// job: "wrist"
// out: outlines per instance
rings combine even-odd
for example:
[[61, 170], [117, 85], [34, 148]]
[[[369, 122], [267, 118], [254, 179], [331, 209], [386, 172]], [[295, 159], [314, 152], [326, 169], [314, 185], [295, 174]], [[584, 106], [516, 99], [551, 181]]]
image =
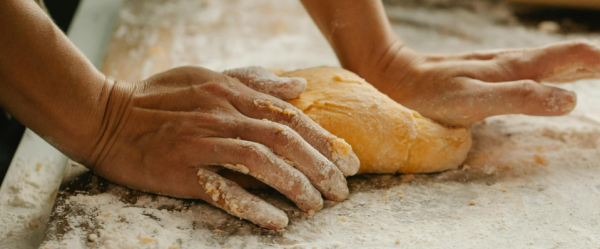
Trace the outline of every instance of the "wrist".
[[107, 78], [103, 88], [96, 115], [90, 116], [91, 129], [88, 133], [88, 137], [87, 141], [83, 141], [82, 148], [87, 148], [79, 161], [92, 170], [102, 162], [126, 122], [133, 105], [132, 101], [136, 88], [134, 83], [119, 81]]
[[419, 67], [426, 58], [423, 54], [418, 53], [407, 47], [398, 40], [384, 48], [380, 48], [377, 52], [367, 59], [357, 59], [352, 61], [352, 71], [371, 84], [380, 91], [396, 101], [406, 98], [408, 93], [404, 88], [415, 82], [414, 79], [420, 71]]
[[395, 83], [385, 79], [399, 79], [402, 75], [407, 74], [413, 71], [415, 67], [415, 63], [419, 57], [418, 53], [404, 45], [404, 44], [399, 38], [391, 39], [387, 42], [367, 49], [360, 55], [349, 57], [347, 61], [343, 62], [344, 68], [351, 70], [378, 88], [383, 87], [386, 85]]
[[394, 34], [384, 34], [382, 35], [365, 38], [360, 41], [348, 42], [349, 38], [339, 38], [337, 41], [332, 38], [332, 44], [342, 67], [356, 73], [360, 72], [369, 68], [369, 65], [373, 66], [376, 63], [384, 58], [391, 51], [404, 46], [403, 42]]

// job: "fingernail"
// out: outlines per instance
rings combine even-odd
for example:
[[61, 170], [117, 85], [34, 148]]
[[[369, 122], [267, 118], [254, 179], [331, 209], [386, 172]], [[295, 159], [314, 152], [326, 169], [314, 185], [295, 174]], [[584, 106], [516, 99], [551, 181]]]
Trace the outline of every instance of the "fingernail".
[[566, 91], [565, 94], [565, 95], [561, 100], [562, 104], [561, 102], [562, 109], [561, 107], [561, 112], [565, 114], [569, 113], [575, 108], [577, 101], [577, 96], [575, 92], [570, 91]]
[[360, 162], [358, 158], [354, 152], [351, 152], [349, 156], [350, 157], [343, 158], [339, 158], [335, 163], [342, 172], [346, 177], [355, 175], [359, 170], [360, 168]]
[[347, 182], [343, 174], [340, 174], [338, 178], [337, 173], [336, 176], [332, 176], [332, 185], [330, 185], [330, 190], [325, 194], [324, 192], [324, 195], [327, 199], [335, 201], [342, 201], [346, 199], [349, 194], [349, 189], [347, 186]]
[[273, 230], [277, 230], [285, 228], [288, 224], [289, 220], [287, 216], [283, 211], [276, 208], [272, 206], [264, 206], [268, 209], [259, 210], [267, 215], [264, 217], [256, 217], [256, 222], [252, 221], [261, 226]]
[[215, 173], [204, 169], [199, 169], [197, 174], [198, 182], [210, 196], [213, 205], [222, 209], [228, 213], [237, 217], [248, 220], [262, 227], [275, 230], [284, 228], [288, 223], [288, 217], [283, 211], [259, 198], [247, 192], [236, 184], [226, 179], [222, 178]]
[[241, 203], [241, 207], [242, 213], [238, 217], [248, 220], [262, 227], [269, 229], [275, 230], [285, 228], [288, 224], [289, 220], [285, 212], [270, 204], [258, 199], [258, 197], [255, 197], [256, 199]]
[[353, 175], [357, 173], [360, 167], [360, 162], [356, 154], [352, 150], [352, 146], [343, 139], [337, 138], [339, 137], [332, 136], [329, 140], [330, 149], [331, 153], [331, 157], [334, 162], [342, 172], [345, 176], [349, 176]]
[[288, 198], [294, 200], [299, 208], [304, 211], [312, 210], [316, 210], [316, 211], [320, 210], [323, 206], [323, 200], [319, 191], [312, 185], [307, 181], [305, 182], [299, 181], [294, 184], [294, 188], [301, 189], [303, 194], [298, 195], [294, 196], [288, 196]]

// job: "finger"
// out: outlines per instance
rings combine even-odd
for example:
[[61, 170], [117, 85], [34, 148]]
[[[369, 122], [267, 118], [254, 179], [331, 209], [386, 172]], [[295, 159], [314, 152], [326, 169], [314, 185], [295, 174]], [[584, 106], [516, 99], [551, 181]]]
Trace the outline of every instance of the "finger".
[[202, 168], [197, 171], [197, 180], [199, 184], [194, 184], [200, 187], [200, 198], [224, 210], [228, 213], [237, 217], [248, 220], [255, 224], [268, 229], [281, 229], [288, 225], [288, 218], [285, 213], [272, 205], [246, 191], [233, 182], [222, 177], [215, 173]]
[[332, 200], [341, 201], [345, 199], [349, 192], [346, 180], [342, 172], [334, 164], [321, 154], [307, 142], [296, 132], [288, 126], [266, 120], [248, 119], [244, 122], [240, 122], [240, 126], [237, 130], [238, 136], [245, 140], [251, 141], [266, 145], [276, 154], [283, 157], [284, 160], [304, 174], [317, 189], [322, 193], [325, 198]]
[[307, 88], [307, 81], [302, 78], [293, 78], [279, 77], [272, 72], [261, 67], [252, 67], [238, 68], [225, 71], [222, 73], [230, 77], [238, 79], [242, 83], [255, 90], [284, 100], [288, 100], [296, 98]]
[[567, 114], [573, 110], [576, 104], [576, 93], [558, 88], [544, 85], [531, 80], [523, 80], [491, 84], [477, 80], [471, 79], [465, 79], [471, 92], [466, 92], [462, 99], [460, 108], [471, 109], [473, 114], [477, 116], [477, 119], [482, 119], [489, 116], [508, 114], [523, 114], [537, 116], [557, 116]]
[[[267, 202], [249, 193], [230, 180], [225, 179], [213, 172], [207, 169], [198, 170], [197, 167], [180, 167], [186, 163], [175, 158], [182, 158], [191, 154], [187, 153], [180, 157], [174, 157], [164, 167], [156, 169], [162, 171], [159, 179], [154, 176], [148, 176], [148, 171], [139, 172], [134, 176], [120, 174], [109, 177], [111, 181], [137, 190], [180, 198], [191, 199], [201, 199], [221, 209], [234, 216], [245, 219], [264, 228], [273, 229], [280, 229], [286, 226], [288, 222], [288, 218], [285, 213]], [[103, 175], [110, 176], [107, 172], [98, 171]], [[128, 181], [125, 179], [132, 179], [137, 177], [138, 181]], [[199, 153], [200, 156], [206, 153]]]
[[516, 66], [521, 68], [521, 73], [529, 78], [537, 81], [554, 82], [558, 83], [572, 81], [592, 77], [596, 77], [600, 76], [600, 47], [596, 44], [584, 41], [578, 41], [574, 42], [569, 42], [554, 44], [546, 47], [528, 50], [524, 51], [523, 56], [516, 56]]
[[360, 165], [358, 158], [352, 150], [351, 146], [342, 139], [336, 137], [321, 127], [298, 109], [294, 107], [290, 104], [275, 98], [270, 98], [266, 95], [249, 92], [240, 96], [240, 98], [234, 99], [232, 102], [241, 113], [249, 117], [257, 119], [265, 119], [285, 125], [291, 128], [295, 131], [308, 143], [328, 159], [332, 161], [345, 176], [355, 175], [358, 172]]
[[517, 81], [517, 80], [528, 79], [540, 82], [552, 82], [556, 83], [569, 82], [581, 79], [590, 78], [596, 78], [600, 77], [600, 46], [589, 42], [581, 41], [571, 42], [554, 44], [549, 46], [539, 48], [516, 50], [508, 50], [497, 52], [492, 57], [488, 55], [489, 60], [468, 60], [460, 62], [462, 70], [464, 76], [490, 82]]
[[317, 211], [321, 209], [323, 205], [323, 201], [319, 192], [311, 183], [306, 176], [280, 158], [263, 145], [253, 142], [235, 139], [217, 138], [205, 138], [202, 143], [206, 143], [206, 148], [213, 148], [212, 153], [207, 154], [202, 156], [203, 165], [219, 165], [237, 172], [249, 175], [272, 187], [292, 201], [303, 211]]

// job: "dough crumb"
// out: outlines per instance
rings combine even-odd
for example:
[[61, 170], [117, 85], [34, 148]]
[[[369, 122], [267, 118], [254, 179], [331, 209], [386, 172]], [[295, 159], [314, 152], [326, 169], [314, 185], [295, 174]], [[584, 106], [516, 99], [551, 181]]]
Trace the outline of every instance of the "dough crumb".
[[500, 191], [504, 193], [507, 193], [509, 191], [505, 189], [501, 189]]
[[294, 111], [289, 109], [285, 109], [283, 112], [283, 114], [285, 114], [291, 116], [295, 116], [297, 113]]
[[247, 174], [249, 173], [249, 169], [244, 165], [240, 164], [230, 164], [226, 163], [220, 165], [231, 170], [245, 174]]
[[385, 194], [384, 199], [384, 203], [387, 204], [389, 203], [389, 197], [390, 191], [386, 191]]
[[224, 231], [219, 229], [215, 229], [214, 231], [213, 229], [213, 233], [219, 234], [224, 232]]
[[312, 210], [310, 210], [307, 212], [309, 217], [310, 215], [311, 217], [315, 215], [315, 211], [311, 209]]
[[284, 128], [282, 125], [279, 125], [276, 127], [277, 131], [277, 132], [281, 132], [285, 129]]
[[97, 239], [98, 238], [96, 234], [89, 234], [88, 239], [90, 242], [95, 242]]
[[551, 162], [548, 162], [548, 158], [547, 160], [545, 156], [536, 155], [533, 155], [533, 161], [534, 159], [536, 163], [539, 164], [546, 166], [549, 166], [547, 165]]
[[[254, 105], [261, 108], [265, 108], [265, 107], [271, 111], [271, 112], [278, 113], [285, 113], [284, 110], [274, 105], [272, 100], [270, 99], [266, 99], [264, 100], [255, 100], [253, 101]], [[294, 112], [294, 114], [295, 116], [295, 112], [290, 110], [288, 111]], [[294, 115], [289, 114], [287, 114], [292, 116]]]
[[42, 163], [37, 163], [36, 166], [36, 171], [39, 171], [42, 167], [43, 166]]
[[341, 216], [337, 218], [339, 220], [337, 221], [346, 222], [347, 221], [346, 217], [342, 216]]
[[333, 136], [329, 139], [330, 147], [330, 149], [332, 153], [332, 157], [333, 161], [337, 161], [340, 158], [348, 158], [352, 150], [352, 147], [343, 139]]
[[543, 21], [538, 24], [538, 30], [542, 32], [549, 33], [555, 33], [559, 32], [561, 28], [559, 24], [557, 22], [551, 21], [547, 20], [549, 21]]
[[400, 190], [396, 192], [398, 195], [403, 195], [403, 191]]
[[337, 74], [333, 76], [332, 79], [336, 81], [339, 81], [340, 82], [344, 80], [343, 76]]
[[28, 226], [30, 229], [34, 229], [38, 228], [41, 224], [42, 223], [38, 220], [33, 220], [29, 222], [28, 221]]
[[140, 242], [145, 244], [146, 243], [150, 243], [155, 241], [154, 239], [150, 238], [143, 238], [139, 240], [141, 241]]
[[283, 161], [291, 166], [294, 166], [295, 164], [294, 162], [282, 156], [277, 155], [277, 157], [283, 160]]
[[395, 244], [400, 244], [400, 239], [397, 239], [395, 242]]
[[351, 79], [343, 75], [337, 74], [336, 74], [331, 78], [335, 81], [339, 82], [354, 83], [359, 83], [359, 84], [363, 83], [364, 79], [361, 78], [360, 80], [356, 79]]
[[538, 155], [534, 155], [533, 157], [535, 162], [538, 164], [540, 164], [544, 166], [548, 166], [549, 165], [549, 161], [546, 158], [546, 157]]
[[476, 201], [475, 200], [471, 200], [469, 203], [470, 206], [472, 206], [476, 205]]
[[470, 166], [466, 164], [464, 164], [462, 168], [462, 171], [465, 171], [470, 170]]

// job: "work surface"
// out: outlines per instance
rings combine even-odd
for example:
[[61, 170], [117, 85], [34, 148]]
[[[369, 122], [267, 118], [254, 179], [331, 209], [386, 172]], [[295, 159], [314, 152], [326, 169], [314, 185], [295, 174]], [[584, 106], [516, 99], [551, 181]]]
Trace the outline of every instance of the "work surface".
[[[47, 228], [42, 248], [257, 248], [278, 247], [301, 248], [363, 248], [367, 247], [452, 248], [536, 247], [549, 248], [600, 248], [600, 99], [600, 80], [561, 85], [578, 93], [580, 103], [572, 114], [563, 117], [545, 118], [514, 115], [491, 118], [473, 126], [474, 144], [466, 163], [458, 169], [435, 174], [401, 175], [362, 175], [349, 178], [350, 197], [342, 203], [326, 201], [323, 210], [310, 218], [281, 195], [269, 191], [256, 193], [287, 212], [290, 225], [282, 232], [268, 231], [233, 217], [201, 201], [182, 200], [136, 192], [107, 182], [75, 164], [69, 165]], [[125, 2], [102, 71], [118, 79], [139, 80], [166, 69], [183, 65], [197, 65], [220, 71], [228, 68], [253, 65], [275, 68], [292, 69], [323, 65], [338, 65], [333, 53], [297, 0], [209, 1], [136, 1]], [[595, 40], [598, 36], [573, 36], [551, 35], [517, 26], [498, 25], [486, 14], [476, 14], [459, 9], [445, 10], [387, 7], [388, 13], [397, 31], [409, 47], [422, 52], [455, 52], [506, 47], [528, 47], [585, 37]], [[98, 237], [90, 241], [90, 233]]]

